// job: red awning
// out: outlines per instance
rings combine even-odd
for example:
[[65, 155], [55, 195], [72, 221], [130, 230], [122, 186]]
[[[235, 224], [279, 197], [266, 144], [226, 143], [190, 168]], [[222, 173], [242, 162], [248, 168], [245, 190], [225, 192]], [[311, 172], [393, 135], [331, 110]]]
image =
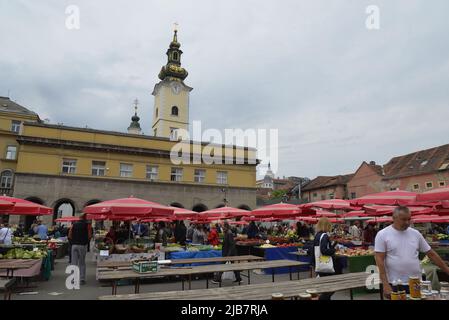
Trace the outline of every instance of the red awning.
[[325, 200], [308, 203], [300, 205], [299, 206], [300, 209], [305, 208], [311, 208], [315, 207], [320, 208], [331, 210], [353, 210], [353, 207], [352, 207], [350, 202], [345, 200], [339, 199], [331, 199], [329, 200]]
[[11, 197], [5, 196], [0, 196], [0, 201], [10, 202], [14, 204], [13, 208], [6, 210], [1, 210], [0, 214], [11, 215], [28, 215], [32, 216], [53, 215], [53, 209], [33, 202], [18, 198]]
[[226, 207], [222, 207], [209, 210], [199, 213], [199, 217], [220, 217], [227, 218], [238, 217], [247, 216], [251, 214], [251, 212], [250, 211], [237, 208], [230, 207], [224, 206]]
[[412, 192], [405, 191], [400, 190], [390, 191], [377, 193], [364, 196], [356, 199], [350, 200], [351, 205], [365, 205], [369, 204], [382, 205], [406, 205], [414, 203], [416, 199], [416, 193]]
[[182, 208], [172, 207], [168, 207], [174, 210], [174, 215], [173, 220], [190, 220], [195, 219], [197, 218], [199, 213], [197, 212]]
[[392, 217], [377, 217], [379, 218], [375, 218], [371, 220], [368, 220], [367, 223], [389, 223], [393, 222], [393, 221]]
[[173, 216], [174, 210], [169, 207], [153, 202], [148, 201], [132, 197], [128, 198], [118, 199], [106, 201], [88, 206], [84, 208], [83, 212], [88, 214], [107, 215], [111, 215], [146, 216], [152, 215], [152, 216], [160, 218], [164, 217]]
[[445, 200], [449, 201], [449, 187], [440, 187], [417, 195], [416, 200], [419, 201], [443, 201]]
[[343, 214], [340, 216], [344, 218], [359, 217], [366, 217], [368, 216], [365, 212], [364, 210], [354, 210], [356, 211], [351, 211]]
[[253, 216], [259, 216], [272, 217], [280, 215], [296, 215], [300, 214], [301, 210], [299, 209], [297, 205], [282, 203], [277, 203], [279, 204], [268, 205], [251, 211], [250, 215]]
[[332, 212], [331, 212], [324, 210], [316, 210], [315, 216], [318, 217], [326, 217], [330, 218], [333, 217], [337, 217], [338, 215]]

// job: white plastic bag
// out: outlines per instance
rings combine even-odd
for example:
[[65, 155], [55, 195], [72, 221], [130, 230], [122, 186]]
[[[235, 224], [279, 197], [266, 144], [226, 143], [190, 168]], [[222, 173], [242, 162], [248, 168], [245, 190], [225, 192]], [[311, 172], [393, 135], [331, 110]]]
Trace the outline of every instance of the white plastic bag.
[[[235, 275], [233, 271], [229, 271], [227, 272], [223, 272], [221, 278], [222, 281], [234, 281], [236, 280]], [[226, 264], [231, 264], [231, 262], [226, 262]]]
[[319, 245], [314, 247], [315, 259], [315, 272], [320, 273], [335, 273], [332, 256], [328, 256], [322, 255], [320, 247], [322, 239], [325, 234], [326, 233], [323, 233], [320, 238]]

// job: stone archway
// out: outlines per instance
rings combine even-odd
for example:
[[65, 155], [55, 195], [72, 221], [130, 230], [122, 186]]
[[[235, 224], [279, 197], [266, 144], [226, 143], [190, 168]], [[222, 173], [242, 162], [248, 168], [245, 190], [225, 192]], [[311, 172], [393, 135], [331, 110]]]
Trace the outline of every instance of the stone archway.
[[181, 208], [185, 208], [183, 205], [177, 202], [174, 202], [169, 205], [172, 207]]
[[93, 199], [88, 201], [83, 205], [83, 209], [84, 208], [88, 206], [102, 202], [101, 200], [97, 199]]
[[208, 209], [209, 208], [205, 205], [200, 203], [201, 204], [197, 204], [193, 206], [192, 211], [199, 212], [207, 211]]
[[251, 210], [251, 209], [248, 205], [244, 204], [241, 205], [236, 208], [238, 208], [244, 210], [252, 211]]
[[66, 198], [61, 198], [54, 203], [53, 207], [54, 211], [53, 218], [54, 220], [61, 217], [74, 216], [75, 216], [76, 210], [76, 205], [74, 201], [70, 199]]

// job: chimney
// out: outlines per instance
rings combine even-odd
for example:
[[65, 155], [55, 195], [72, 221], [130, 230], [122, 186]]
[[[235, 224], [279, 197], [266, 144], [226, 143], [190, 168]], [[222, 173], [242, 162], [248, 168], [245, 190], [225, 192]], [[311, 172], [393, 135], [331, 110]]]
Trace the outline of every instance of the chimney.
[[370, 161], [370, 163], [369, 164], [373, 166], [377, 164], [376, 163], [375, 161]]

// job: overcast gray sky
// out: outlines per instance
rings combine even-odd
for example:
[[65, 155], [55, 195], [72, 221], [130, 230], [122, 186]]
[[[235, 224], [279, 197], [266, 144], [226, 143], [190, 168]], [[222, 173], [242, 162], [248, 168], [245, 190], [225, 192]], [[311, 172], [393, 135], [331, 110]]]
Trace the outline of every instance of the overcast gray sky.
[[[190, 119], [202, 121], [203, 128], [279, 128], [279, 175], [309, 176], [342, 174], [354, 172], [363, 160], [384, 163], [394, 156], [449, 143], [449, 18], [449, 2], [445, 0], [354, 0], [314, 1], [286, 0], [213, 0], [70, 0], [0, 0], [0, 95], [7, 95], [9, 89], [12, 98], [55, 123], [121, 131], [125, 131], [130, 122], [133, 100], [137, 97], [141, 102], [141, 124], [145, 133], [150, 133], [153, 104], [151, 93], [161, 67], [166, 63], [165, 53], [172, 36], [173, 22], [179, 22], [179, 38], [184, 52], [182, 65], [190, 72], [185, 84], [192, 86]], [[380, 9], [380, 30], [368, 30], [365, 26], [367, 5], [378, 5]], [[68, 30], [65, 26], [67, 5], [77, 5], [80, 9], [80, 30]]]

